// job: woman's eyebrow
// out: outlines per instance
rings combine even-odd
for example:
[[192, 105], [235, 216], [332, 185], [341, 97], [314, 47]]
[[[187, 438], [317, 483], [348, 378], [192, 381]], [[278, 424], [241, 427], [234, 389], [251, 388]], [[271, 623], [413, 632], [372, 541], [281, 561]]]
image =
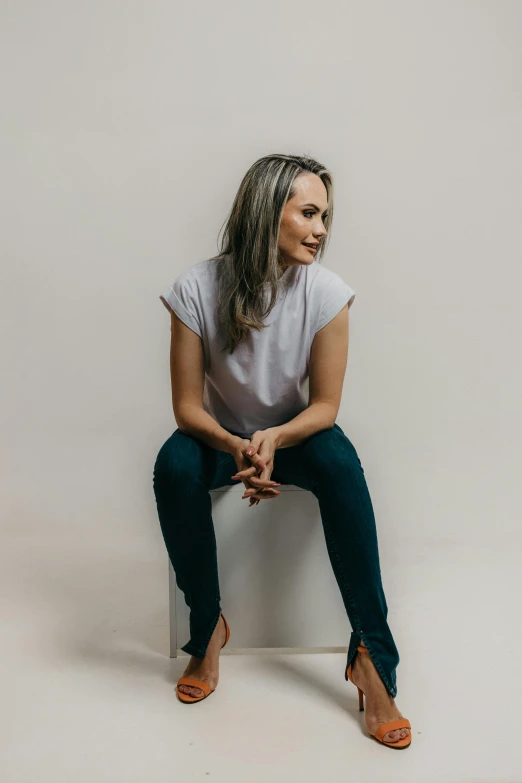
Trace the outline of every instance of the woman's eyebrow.
[[[311, 206], [315, 208], [315, 209], [319, 211], [319, 207], [316, 204], [309, 202], [306, 203], [301, 206]], [[328, 209], [325, 209], [325, 213], [327, 210]]]

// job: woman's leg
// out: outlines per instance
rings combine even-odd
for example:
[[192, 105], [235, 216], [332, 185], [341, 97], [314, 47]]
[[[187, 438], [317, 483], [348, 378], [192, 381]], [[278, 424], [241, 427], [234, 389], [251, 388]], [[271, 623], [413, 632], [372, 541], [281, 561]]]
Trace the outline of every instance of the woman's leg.
[[153, 483], [160, 525], [170, 560], [176, 575], [176, 580], [190, 609], [190, 639], [181, 649], [193, 656], [204, 658], [211, 638], [217, 625], [221, 613], [216, 541], [212, 517], [212, 505], [209, 490], [235, 482], [230, 478], [230, 454], [220, 451], [177, 429], [161, 447], [154, 466]]
[[318, 500], [328, 553], [352, 629], [345, 671], [357, 652], [357, 645], [362, 642], [367, 648], [374, 664], [389, 694], [394, 698], [397, 692], [396, 681], [396, 668], [400, 658], [387, 621], [387, 605], [381, 580], [376, 527], [373, 509], [362, 466], [354, 446], [336, 423], [332, 429], [320, 431], [296, 446], [276, 450], [272, 478], [311, 490]]

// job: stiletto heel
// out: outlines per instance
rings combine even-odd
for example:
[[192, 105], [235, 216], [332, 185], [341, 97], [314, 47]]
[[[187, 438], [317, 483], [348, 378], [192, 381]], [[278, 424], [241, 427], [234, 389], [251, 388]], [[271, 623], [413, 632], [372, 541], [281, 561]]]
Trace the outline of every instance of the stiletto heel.
[[[402, 718], [387, 722], [379, 726], [375, 735], [371, 734], [369, 735], [380, 742], [380, 743], [392, 748], [401, 749], [408, 747], [411, 743], [412, 736], [411, 732], [411, 725], [408, 719]], [[395, 730], [401, 728], [408, 728], [410, 732], [408, 736], [395, 742], [384, 740], [384, 735], [391, 731]], [[356, 685], [358, 690], [359, 704], [359, 711], [364, 711], [364, 691]], [[352, 663], [347, 667], [346, 676], [355, 686], [352, 676]], [[365, 646], [361, 645], [357, 647], [357, 652], [370, 653]]]
[[[183, 676], [177, 681], [177, 685], [187, 685], [197, 687], [203, 691], [204, 695], [200, 696], [194, 696], [181, 692], [177, 686], [177, 696], [179, 700], [184, 703], [191, 703], [204, 700], [216, 689], [211, 689], [208, 683], [190, 676]], [[222, 612], [221, 612], [219, 617], [222, 617], [225, 624], [226, 632], [226, 637], [221, 649], [228, 643], [230, 636], [230, 628]]]

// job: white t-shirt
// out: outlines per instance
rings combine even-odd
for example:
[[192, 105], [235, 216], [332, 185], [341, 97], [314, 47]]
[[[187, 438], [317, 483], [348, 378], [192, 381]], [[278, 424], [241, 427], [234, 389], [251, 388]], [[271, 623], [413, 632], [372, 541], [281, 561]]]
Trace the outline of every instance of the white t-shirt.
[[316, 261], [308, 265], [287, 267], [282, 277], [282, 286], [273, 309], [263, 322], [269, 326], [261, 331], [251, 330], [231, 355], [222, 349], [224, 341], [222, 335], [217, 336], [216, 299], [216, 261], [211, 259], [197, 263], [179, 276], [159, 297], [168, 310], [173, 310], [180, 319], [202, 339], [205, 361], [205, 389], [203, 401], [204, 409], [225, 429], [244, 438], [250, 438], [256, 430], [277, 426], [287, 422], [308, 407], [308, 366], [312, 342], [316, 332], [325, 326], [347, 303], [350, 308], [356, 293], [339, 275]]

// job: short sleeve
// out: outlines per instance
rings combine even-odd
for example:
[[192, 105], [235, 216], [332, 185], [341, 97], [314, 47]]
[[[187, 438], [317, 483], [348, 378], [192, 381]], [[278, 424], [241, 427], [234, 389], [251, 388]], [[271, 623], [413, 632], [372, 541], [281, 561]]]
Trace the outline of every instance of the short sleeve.
[[356, 293], [338, 274], [329, 269], [323, 268], [322, 271], [326, 273], [321, 277], [319, 289], [317, 293], [318, 302], [315, 311], [317, 315], [314, 326], [313, 332], [314, 334], [321, 329], [333, 319], [347, 303], [349, 308], [352, 306]]
[[200, 337], [202, 337], [201, 321], [198, 306], [199, 299], [197, 286], [194, 280], [190, 277], [188, 273], [183, 273], [160, 295], [160, 299], [168, 310], [173, 312], [193, 331]]

